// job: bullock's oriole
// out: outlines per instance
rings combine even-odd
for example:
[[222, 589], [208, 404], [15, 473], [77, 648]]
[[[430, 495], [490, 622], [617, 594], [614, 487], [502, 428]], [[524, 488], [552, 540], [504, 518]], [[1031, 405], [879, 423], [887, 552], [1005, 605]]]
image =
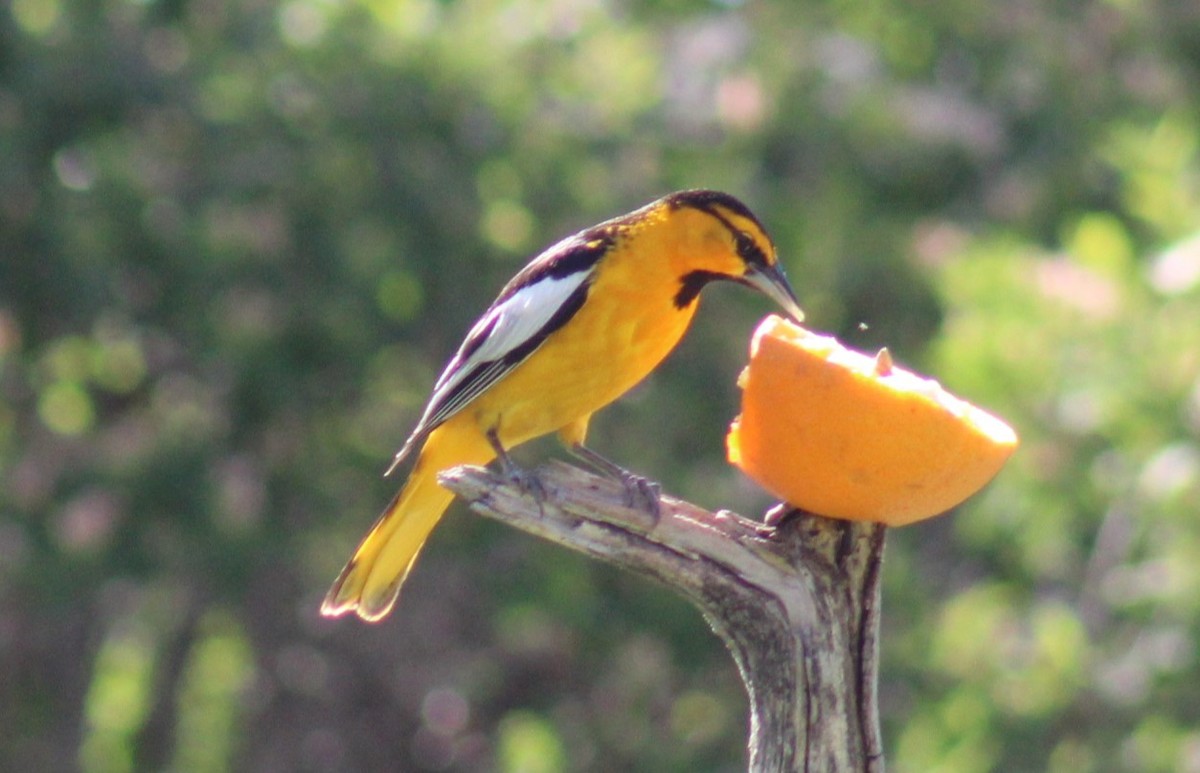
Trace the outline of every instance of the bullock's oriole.
[[550, 247], [517, 274], [474, 326], [437, 381], [422, 418], [387, 470], [389, 475], [414, 448], [421, 450], [407, 482], [386, 508], [333, 585], [320, 610], [328, 617], [354, 612], [365, 621], [378, 621], [389, 613], [420, 549], [453, 497], [436, 482], [438, 472], [463, 464], [485, 464], [525, 441], [556, 431], [566, 447], [594, 456], [583, 447], [590, 416], [637, 384], [678, 344], [694, 314], [702, 288], [712, 280], [729, 279], [759, 289], [799, 321], [803, 317], [764, 227], [745, 205], [727, 194], [702, 189], [674, 193], [631, 213], [586, 229]]

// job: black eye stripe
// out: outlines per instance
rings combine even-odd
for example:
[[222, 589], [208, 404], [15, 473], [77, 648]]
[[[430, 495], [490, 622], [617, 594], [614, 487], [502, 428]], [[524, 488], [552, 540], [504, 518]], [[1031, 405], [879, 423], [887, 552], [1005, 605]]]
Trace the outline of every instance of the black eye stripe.
[[[748, 264], [760, 268], [766, 268], [769, 264], [767, 257], [753, 239], [748, 236], [743, 232], [739, 231], [734, 231], [736, 249], [739, 256]], [[727, 223], [725, 223], [727, 227], [732, 227]]]
[[734, 237], [736, 253], [748, 264], [757, 268], [765, 268], [769, 266], [770, 262], [762, 250], [752, 238], [736, 226], [716, 208], [711, 206], [705, 206], [700, 208], [719, 221]]

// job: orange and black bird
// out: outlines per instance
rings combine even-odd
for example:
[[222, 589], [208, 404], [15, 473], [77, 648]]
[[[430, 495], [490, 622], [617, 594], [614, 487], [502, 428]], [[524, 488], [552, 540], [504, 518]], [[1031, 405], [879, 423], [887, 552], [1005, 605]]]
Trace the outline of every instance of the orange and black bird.
[[648, 375], [681, 340], [696, 310], [701, 290], [713, 280], [731, 280], [760, 290], [799, 322], [803, 315], [777, 259], [775, 248], [760, 220], [734, 196], [710, 190], [688, 190], [668, 195], [637, 210], [571, 235], [541, 253], [512, 279], [473, 327], [438, 379], [422, 417], [388, 469], [390, 475], [414, 450], [420, 453], [406, 483], [382, 513], [329, 591], [320, 611], [328, 617], [353, 612], [366, 621], [377, 621], [389, 614], [421, 548], [454, 496], [437, 483], [438, 472], [464, 464], [482, 465], [498, 457], [507, 464], [506, 450], [554, 431], [568, 448], [591, 461], [620, 470], [583, 446], [592, 414], [621, 396]]

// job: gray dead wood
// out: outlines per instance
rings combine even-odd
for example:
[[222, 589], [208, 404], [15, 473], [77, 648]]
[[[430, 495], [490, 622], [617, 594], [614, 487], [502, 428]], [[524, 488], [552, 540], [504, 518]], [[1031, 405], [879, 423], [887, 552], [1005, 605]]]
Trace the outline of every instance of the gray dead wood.
[[651, 577], [673, 589], [695, 604], [731, 651], [747, 690], [750, 705], [749, 768], [752, 773], [795, 771], [882, 773], [883, 766], [876, 694], [880, 600], [879, 581], [885, 530], [884, 526], [836, 521], [795, 512], [773, 528], [726, 511], [713, 513], [664, 495], [659, 518], [629, 504], [627, 490], [618, 482], [557, 462], [537, 470], [540, 492], [517, 485], [502, 474], [473, 466], [446, 471], [439, 479], [478, 512], [538, 536]]

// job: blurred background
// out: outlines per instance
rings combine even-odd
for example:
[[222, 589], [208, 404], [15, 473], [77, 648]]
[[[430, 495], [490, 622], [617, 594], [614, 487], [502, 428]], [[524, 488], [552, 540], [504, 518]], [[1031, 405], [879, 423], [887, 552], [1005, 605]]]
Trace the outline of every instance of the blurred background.
[[[1187, 0], [1068, 2], [462, 0], [6, 0], [0, 21], [0, 769], [44, 771], [734, 771], [745, 768], [746, 701], [732, 663], [696, 612], [660, 588], [454, 508], [431, 541], [393, 616], [378, 627], [318, 618], [318, 602], [398, 482], [380, 474], [415, 422], [438, 371], [495, 292], [534, 252], [568, 233], [683, 187], [719, 187], [745, 199], [771, 229], [812, 326], [860, 347], [880, 346], [1015, 424], [1024, 446], [988, 490], [952, 515], [891, 533], [884, 579], [882, 714], [889, 766], [896, 771], [1200, 771], [1200, 5]], [[766, 300], [733, 286], [710, 289], [691, 336], [655, 376], [592, 423], [592, 446], [702, 506], [759, 515], [771, 501], [724, 462], [723, 433], [738, 409], [735, 379]], [[528, 464], [560, 452], [548, 441], [520, 454]]]

